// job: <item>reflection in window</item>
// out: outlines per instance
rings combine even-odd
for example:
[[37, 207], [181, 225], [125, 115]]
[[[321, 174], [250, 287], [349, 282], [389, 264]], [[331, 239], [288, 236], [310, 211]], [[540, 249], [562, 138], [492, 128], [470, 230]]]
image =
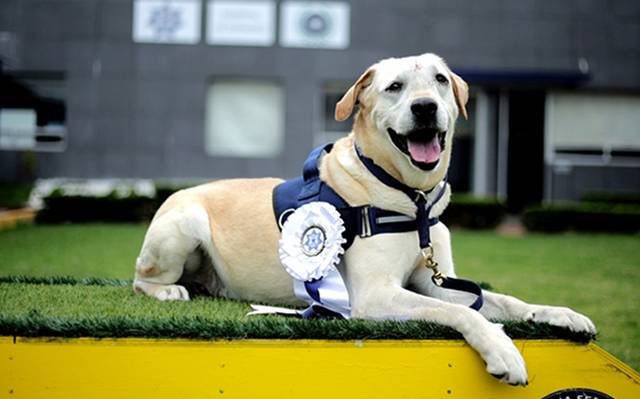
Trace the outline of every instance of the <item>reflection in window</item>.
[[469, 120], [465, 120], [461, 114], [457, 120], [453, 143], [451, 161], [449, 172], [449, 178], [452, 188], [455, 192], [467, 192], [471, 191], [471, 184], [473, 177], [472, 169], [473, 165], [473, 157], [475, 136], [476, 102], [475, 97], [472, 92], [466, 107]]
[[547, 154], [553, 157], [576, 161], [589, 161], [607, 163], [620, 157], [627, 157], [636, 164], [640, 155], [640, 136], [637, 131], [640, 124], [640, 96], [622, 94], [590, 93], [581, 94], [558, 92], [547, 95], [547, 112], [546, 117], [547, 127], [552, 154]]
[[66, 147], [66, 121], [65, 88], [64, 77], [57, 74], [38, 73], [9, 75], [0, 73], [0, 150], [63, 151]]
[[324, 85], [322, 89], [322, 105], [320, 125], [320, 130], [314, 136], [314, 141], [315, 145], [319, 145], [330, 142], [333, 142], [342, 137], [346, 136], [351, 130], [353, 122], [353, 116], [346, 120], [341, 122], [336, 121], [334, 117], [335, 105], [339, 101], [351, 85], [347, 82], [331, 82]]
[[236, 79], [220, 79], [212, 83], [208, 89], [206, 100], [205, 133], [205, 147], [207, 154], [215, 156], [249, 157], [260, 158], [277, 156], [281, 153], [284, 141], [284, 98], [283, 91], [280, 85], [271, 81]]

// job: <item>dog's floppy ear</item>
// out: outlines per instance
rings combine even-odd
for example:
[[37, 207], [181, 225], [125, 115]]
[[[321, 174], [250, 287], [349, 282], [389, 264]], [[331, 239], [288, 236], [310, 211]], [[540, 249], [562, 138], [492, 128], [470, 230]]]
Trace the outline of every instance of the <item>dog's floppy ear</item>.
[[466, 82], [462, 78], [456, 74], [454, 72], [450, 71], [452, 86], [457, 106], [465, 119], [468, 119], [468, 117], [466, 109], [466, 105], [468, 101], [468, 86]]
[[369, 85], [374, 74], [374, 68], [370, 68], [365, 72], [364, 72], [352, 86], [348, 90], [336, 105], [335, 112], [335, 119], [338, 121], [344, 121], [350, 117], [356, 104], [358, 104], [358, 98], [361, 90]]

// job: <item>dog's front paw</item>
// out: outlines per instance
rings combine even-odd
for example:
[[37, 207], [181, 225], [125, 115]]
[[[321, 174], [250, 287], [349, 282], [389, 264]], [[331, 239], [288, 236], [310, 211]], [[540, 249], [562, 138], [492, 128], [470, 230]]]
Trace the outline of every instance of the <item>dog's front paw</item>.
[[189, 295], [187, 290], [183, 286], [177, 285], [169, 285], [158, 288], [154, 293], [155, 297], [161, 301], [170, 300], [189, 300]]
[[527, 320], [541, 323], [543, 322], [555, 326], [564, 327], [576, 332], [586, 332], [592, 334], [596, 334], [597, 331], [595, 326], [589, 318], [570, 309], [565, 307], [546, 306], [536, 305], [532, 305], [532, 306], [525, 316], [525, 320]]
[[475, 334], [466, 337], [467, 341], [476, 349], [487, 365], [486, 370], [492, 375], [497, 378], [502, 382], [512, 385], [520, 385], [524, 386], [528, 385], [528, 375], [524, 360], [522, 356], [512, 341], [504, 332], [501, 325], [492, 323], [486, 323], [480, 331], [476, 330]]

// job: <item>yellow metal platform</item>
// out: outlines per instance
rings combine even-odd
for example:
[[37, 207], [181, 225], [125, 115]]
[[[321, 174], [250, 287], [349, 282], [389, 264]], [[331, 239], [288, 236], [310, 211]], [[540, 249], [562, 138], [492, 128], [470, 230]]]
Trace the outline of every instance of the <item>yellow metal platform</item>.
[[579, 344], [555, 340], [521, 340], [516, 342], [527, 363], [530, 383], [528, 387], [512, 387], [500, 383], [485, 372], [483, 362], [475, 352], [462, 341], [338, 341], [304, 340], [297, 341], [265, 340], [208, 341], [129, 339], [64, 339], [0, 337], [0, 398], [295, 398], [478, 398], [542, 398], [556, 391], [569, 388], [588, 388], [599, 391], [617, 399], [640, 399], [640, 375], [593, 343]]

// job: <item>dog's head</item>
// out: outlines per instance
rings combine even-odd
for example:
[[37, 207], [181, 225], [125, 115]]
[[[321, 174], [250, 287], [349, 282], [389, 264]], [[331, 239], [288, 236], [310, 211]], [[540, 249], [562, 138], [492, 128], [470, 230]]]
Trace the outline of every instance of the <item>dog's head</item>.
[[336, 105], [335, 118], [339, 121], [347, 120], [356, 106], [360, 107], [354, 123], [355, 140], [365, 155], [409, 186], [422, 189], [430, 189], [444, 178], [449, 165], [455, 122], [459, 114], [467, 117], [465, 106], [468, 99], [468, 86], [462, 79], [450, 70], [441, 58], [433, 54], [424, 54], [419, 56], [385, 59], [367, 69]]

